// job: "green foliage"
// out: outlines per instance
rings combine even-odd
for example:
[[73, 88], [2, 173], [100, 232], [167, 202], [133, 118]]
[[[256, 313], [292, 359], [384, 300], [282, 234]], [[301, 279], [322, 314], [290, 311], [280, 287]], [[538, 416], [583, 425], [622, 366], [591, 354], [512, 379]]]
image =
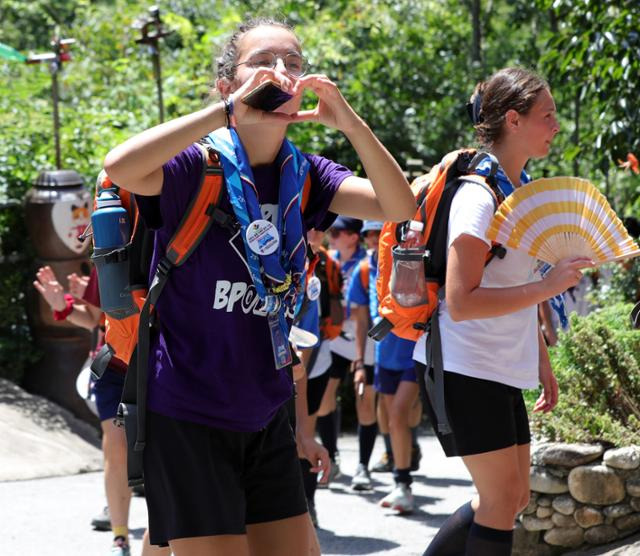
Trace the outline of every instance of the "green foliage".
[[[428, 167], [449, 151], [473, 141], [464, 106], [476, 82], [501, 67], [515, 64], [540, 70], [552, 83], [565, 133], [559, 135], [554, 154], [543, 161], [532, 161], [529, 167], [533, 175], [566, 173], [576, 173], [596, 180], [624, 212], [637, 215], [640, 183], [636, 178], [612, 170], [617, 159], [638, 148], [639, 112], [634, 94], [640, 84], [637, 24], [640, 4], [631, 0], [598, 2], [559, 0], [497, 0], [481, 3], [480, 23], [482, 40], [479, 60], [471, 61], [473, 26], [469, 1], [445, 0], [166, 0], [159, 3], [165, 24], [175, 32], [161, 43], [161, 50], [166, 120], [203, 107], [215, 82], [211, 62], [234, 26], [247, 15], [284, 16], [294, 24], [314, 70], [334, 78], [356, 111], [364, 117], [402, 166], [408, 158], [422, 158]], [[132, 27], [152, 3], [135, 0], [4, 0], [0, 5], [0, 41], [26, 53], [48, 51], [51, 36], [73, 37], [72, 58], [60, 74], [62, 167], [76, 169], [91, 185], [107, 152], [126, 138], [157, 123], [156, 89], [147, 49], [135, 42], [140, 32]], [[28, 66], [0, 60], [0, 199], [21, 200], [40, 170], [54, 168], [50, 74], [46, 65]], [[292, 126], [290, 136], [303, 150], [321, 153], [361, 172], [353, 149], [341, 133], [309, 123]], [[20, 229], [0, 210], [0, 236], [4, 256], [19, 253], [29, 259]], [[5, 298], [19, 300], [18, 293], [29, 287], [30, 278], [7, 266], [0, 269], [0, 282], [6, 284]], [[0, 330], [9, 330], [14, 315], [0, 317]], [[580, 116], [574, 114], [575, 98], [580, 98]], [[314, 106], [311, 93], [305, 104]]]
[[595, 288], [590, 297], [591, 302], [600, 306], [605, 306], [617, 303], [634, 303], [640, 300], [640, 261], [636, 258], [624, 263], [616, 263], [608, 265], [604, 268], [610, 275], [610, 279], [606, 280], [598, 280]]
[[559, 167], [571, 168], [574, 174], [604, 182], [603, 190], [615, 208], [624, 213], [638, 214], [638, 181], [629, 175], [614, 170], [617, 159], [625, 159], [627, 152], [638, 152], [640, 145], [640, 112], [637, 107], [637, 92], [640, 85], [640, 33], [638, 29], [640, 3], [633, 0], [601, 0], [597, 2], [581, 0], [537, 0], [537, 6], [549, 14], [552, 24], [544, 39], [547, 44], [541, 63], [541, 70], [547, 75], [553, 88], [566, 132], [558, 138], [562, 160], [557, 162]]
[[552, 365], [560, 386], [559, 404], [550, 414], [533, 414], [532, 427], [537, 434], [549, 439], [568, 442], [605, 442], [617, 445], [636, 444], [640, 442], [640, 333], [631, 328], [629, 317], [632, 304], [618, 303], [596, 311], [583, 318], [572, 314], [570, 332], [561, 333], [557, 346], [550, 350]]

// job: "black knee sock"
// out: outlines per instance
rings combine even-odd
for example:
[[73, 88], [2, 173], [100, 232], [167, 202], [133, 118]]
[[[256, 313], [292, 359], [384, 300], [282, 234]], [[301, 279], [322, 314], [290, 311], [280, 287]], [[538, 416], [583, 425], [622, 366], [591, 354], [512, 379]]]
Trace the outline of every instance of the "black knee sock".
[[388, 432], [387, 434], [383, 434], [383, 438], [385, 446], [385, 449], [387, 453], [389, 458], [392, 458], [393, 455], [391, 442], [390, 435]]
[[513, 530], [500, 530], [480, 525], [474, 522], [471, 526], [467, 540], [465, 556], [511, 556], [513, 537]]
[[336, 412], [332, 412], [325, 416], [318, 417], [317, 422], [317, 427], [323, 446], [328, 450], [331, 460], [334, 461], [337, 450], [337, 440], [334, 417]]
[[410, 428], [412, 441], [411, 440], [412, 447], [417, 447], [418, 445], [417, 438], [418, 426], [416, 426]]
[[444, 522], [424, 553], [423, 556], [464, 556], [468, 534], [475, 515], [470, 501], [460, 507]]
[[311, 465], [309, 461], [305, 459], [301, 459], [299, 460], [302, 470], [302, 474], [303, 482], [305, 493], [307, 500], [314, 501], [315, 493], [317, 485], [317, 473], [313, 473], [310, 471]]
[[409, 468], [404, 469], [400, 469], [394, 468], [393, 473], [396, 484], [402, 483], [408, 486], [410, 486], [412, 482], [412, 479]]
[[358, 424], [359, 453], [360, 459], [360, 463], [366, 467], [368, 466], [372, 452], [374, 447], [377, 434], [377, 424], [375, 423], [369, 425], [364, 425]]

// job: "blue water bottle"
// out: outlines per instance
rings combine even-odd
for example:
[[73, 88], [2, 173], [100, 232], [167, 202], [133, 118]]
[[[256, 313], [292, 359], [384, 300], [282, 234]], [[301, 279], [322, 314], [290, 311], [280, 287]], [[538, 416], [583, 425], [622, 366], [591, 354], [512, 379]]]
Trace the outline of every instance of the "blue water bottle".
[[129, 285], [129, 251], [130, 225], [128, 211], [123, 207], [119, 196], [113, 190], [105, 190], [98, 195], [96, 202], [96, 208], [91, 217], [93, 233], [94, 250], [91, 258], [95, 265], [98, 275], [98, 283], [100, 295], [100, 304], [103, 311], [116, 318], [124, 318], [136, 312]]
[[124, 246], [128, 243], [130, 235], [129, 216], [127, 210], [123, 207], [119, 196], [114, 191], [104, 190], [98, 197], [96, 202], [97, 206], [96, 210], [92, 214], [91, 218], [93, 234], [94, 247], [100, 249], [116, 248]]

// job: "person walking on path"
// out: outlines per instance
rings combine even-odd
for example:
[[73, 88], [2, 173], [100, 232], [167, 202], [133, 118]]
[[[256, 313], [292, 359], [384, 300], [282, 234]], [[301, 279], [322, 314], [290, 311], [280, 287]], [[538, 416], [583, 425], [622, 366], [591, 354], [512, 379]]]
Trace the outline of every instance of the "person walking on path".
[[[410, 424], [415, 424], [417, 408], [419, 417], [421, 411], [418, 398], [418, 386], [412, 356], [415, 343], [398, 337], [391, 333], [375, 345], [375, 365], [374, 388], [380, 395], [379, 403], [384, 405], [388, 421], [394, 466], [393, 470], [396, 487], [379, 502], [382, 507], [390, 508], [402, 514], [411, 513], [415, 506], [410, 486], [412, 482], [411, 471], [412, 437]], [[379, 320], [376, 284], [378, 273], [378, 242], [383, 222], [366, 221], [362, 229], [367, 235], [367, 246], [370, 248], [367, 257], [358, 263], [352, 275], [347, 294], [348, 306], [354, 306], [353, 310], [356, 316], [356, 335], [359, 351], [363, 351], [365, 338], [371, 325]], [[354, 386], [357, 393], [365, 383], [366, 377], [363, 369], [356, 369], [354, 377]], [[369, 478], [367, 467], [368, 459], [364, 462], [361, 455], [359, 473]], [[362, 279], [363, 273], [367, 276], [366, 280]], [[374, 395], [371, 387], [372, 400]]]
[[[340, 335], [331, 342], [332, 361], [329, 373], [329, 380], [319, 409], [318, 430], [324, 446], [328, 449], [332, 462], [332, 471], [331, 480], [338, 478], [341, 474], [337, 441], [340, 426], [337, 405], [338, 389], [343, 380], [357, 369], [363, 368], [367, 374], [367, 383], [371, 386], [373, 382], [373, 341], [367, 340], [365, 350], [359, 356], [356, 338], [356, 320], [347, 316], [349, 310], [346, 300], [346, 294], [350, 279], [359, 261], [367, 256], [366, 250], [361, 243], [360, 231], [362, 226], [362, 220], [339, 216], [329, 229], [329, 243], [332, 256], [340, 263], [343, 285], [343, 300], [345, 317]], [[356, 398], [356, 413], [358, 421], [358, 433], [361, 449], [361, 456], [368, 461], [377, 434], [377, 430], [373, 392], [370, 387], [363, 399]], [[371, 488], [371, 483], [361, 476], [351, 485], [357, 490], [367, 490]]]
[[[495, 257], [485, 266], [491, 243], [484, 235], [497, 207], [492, 192], [476, 183], [462, 183], [450, 208], [445, 296], [439, 307], [442, 353], [444, 365], [444, 402], [451, 433], [446, 434], [436, 425], [436, 434], [447, 456], [461, 456], [472, 477], [478, 494], [473, 501], [462, 506], [443, 525], [425, 552], [425, 556], [460, 554], [468, 556], [508, 556], [511, 552], [514, 521], [517, 513], [527, 505], [529, 497], [530, 429], [521, 389], [542, 386], [543, 390], [534, 407], [534, 411], [551, 411], [558, 401], [558, 386], [550, 365], [547, 349], [537, 323], [537, 305], [577, 284], [583, 275], [580, 269], [594, 265], [589, 259], [567, 259], [560, 261], [541, 281], [533, 281], [537, 261], [525, 252], [507, 249], [504, 259]], [[530, 178], [523, 170], [529, 159], [545, 157], [558, 130], [555, 104], [547, 83], [534, 73], [518, 68], [506, 68], [476, 86], [469, 107], [479, 140], [492, 156], [479, 164], [476, 174], [488, 175], [492, 164], [499, 163], [496, 186], [504, 197], [518, 187], [525, 187]], [[425, 338], [424, 334], [416, 344], [417, 373], [425, 373]], [[430, 403], [428, 410], [433, 424], [440, 423]]]
[[[124, 429], [115, 425], [114, 421], [122, 393], [126, 369], [126, 365], [114, 357], [105, 372], [92, 386], [92, 394], [95, 398], [102, 434], [102, 447], [104, 462], [104, 484], [107, 501], [106, 513], [114, 536], [110, 556], [130, 556], [128, 526], [131, 491], [127, 483], [127, 448]], [[70, 294], [65, 294], [63, 288], [50, 266], [39, 268], [33, 285], [53, 310], [55, 320], [66, 320], [77, 326], [93, 331], [101, 322], [103, 314], [100, 308], [97, 274], [94, 268], [88, 278], [73, 274], [68, 276]], [[170, 550], [151, 546], [149, 542], [148, 531], [144, 533], [142, 556], [169, 556]]]
[[[217, 87], [223, 100], [198, 111], [144, 131], [112, 150], [105, 159], [105, 169], [112, 181], [135, 193], [140, 212], [149, 227], [156, 229], [153, 271], [198, 187], [203, 166], [201, 151], [194, 143], [204, 137], [219, 154], [224, 171], [226, 193], [219, 207], [239, 223], [236, 233], [213, 224], [186, 264], [173, 271], [155, 308], [160, 327], [151, 342], [144, 474], [152, 544], [169, 544], [175, 555], [272, 555], [309, 553], [308, 516], [295, 440], [283, 406], [293, 395], [286, 338], [305, 266], [305, 229], [322, 228], [329, 212], [395, 220], [407, 219], [414, 210], [414, 201], [401, 169], [326, 75], [305, 75], [307, 65], [298, 39], [289, 26], [265, 19], [242, 23], [226, 45], [218, 62]], [[342, 131], [354, 147], [371, 181], [357, 177], [344, 167], [321, 157], [302, 153], [285, 138], [288, 125], [310, 120]], [[293, 98], [271, 113], [251, 107], [241, 99], [269, 79]], [[317, 472], [320, 447], [298, 429], [299, 444]], [[249, 238], [255, 226], [276, 239], [274, 252]], [[308, 173], [311, 181], [310, 197], [303, 214], [297, 196]], [[310, 91], [319, 99], [315, 109], [299, 111], [304, 91]]]

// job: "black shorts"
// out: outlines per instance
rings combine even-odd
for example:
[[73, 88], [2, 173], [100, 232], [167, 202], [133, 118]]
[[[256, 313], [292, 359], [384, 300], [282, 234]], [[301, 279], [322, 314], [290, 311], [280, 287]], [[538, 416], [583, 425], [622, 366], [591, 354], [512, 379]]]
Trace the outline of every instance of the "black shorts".
[[246, 525], [283, 519], [305, 514], [307, 506], [295, 441], [286, 410], [282, 407], [263, 431], [247, 433], [224, 430], [174, 419], [149, 411], [146, 416], [147, 439], [144, 456], [145, 491], [149, 517], [149, 529], [151, 544], [165, 546], [170, 540], [194, 537], [246, 533]]
[[[423, 396], [424, 405], [435, 432], [445, 452], [448, 457], [473, 455], [497, 450], [516, 445], [525, 445], [530, 443], [531, 439], [527, 412], [521, 390], [501, 383], [467, 376], [457, 373], [444, 371], [444, 382], [445, 406], [452, 434], [443, 435], [437, 429], [437, 418], [427, 397]], [[425, 365], [416, 362], [416, 371], [423, 390], [424, 380]]]
[[321, 375], [307, 380], [307, 394], [308, 414], [311, 415], [315, 414], [319, 410], [324, 393], [328, 382], [329, 376], [329, 372], [325, 372]]
[[[332, 362], [328, 372], [330, 378], [336, 378], [341, 381], [346, 377], [350, 370], [351, 360], [332, 352], [331, 354]], [[374, 367], [371, 365], [365, 365], [366, 379], [366, 385], [373, 385], [374, 381]]]

